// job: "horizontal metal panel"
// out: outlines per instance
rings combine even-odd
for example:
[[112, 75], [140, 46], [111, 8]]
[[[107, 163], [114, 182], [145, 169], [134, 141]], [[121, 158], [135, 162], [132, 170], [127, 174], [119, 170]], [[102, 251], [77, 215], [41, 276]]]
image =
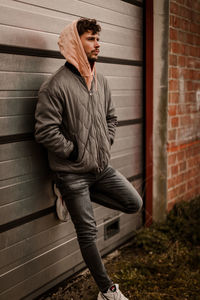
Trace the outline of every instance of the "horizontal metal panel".
[[13, 228], [0, 234], [0, 248], [1, 250], [5, 248], [7, 248], [19, 243], [24, 240], [29, 240], [29, 238], [33, 236], [33, 237], [39, 234], [44, 231], [45, 232], [53, 227], [59, 228], [67, 225], [64, 223], [60, 223], [58, 219], [56, 218], [54, 213], [52, 213], [48, 215], [32, 221], [22, 225]]
[[[27, 279], [31, 280], [35, 274], [38, 278], [41, 269], [44, 274], [48, 269], [48, 273], [55, 277], [55, 273], [51, 274], [50, 270], [56, 263], [57, 269], [61, 275], [66, 269], [66, 265], [68, 269], [81, 262], [82, 259], [79, 251], [75, 252], [78, 247], [76, 240], [73, 238], [69, 241], [67, 241], [55, 247], [49, 251], [47, 251], [31, 260], [28, 261], [22, 265], [18, 266], [14, 270], [7, 273], [2, 277], [0, 286], [3, 287], [3, 290], [15, 286], [15, 290], [17, 288], [16, 284], [17, 284], [21, 281], [26, 280], [26, 288], [27, 286]], [[132, 215], [122, 215], [120, 218], [121, 227], [120, 228], [120, 232], [114, 236], [109, 240], [104, 241], [103, 232], [104, 223], [99, 226], [98, 244], [101, 251], [103, 249], [115, 242], [119, 242], [121, 237], [122, 237], [136, 229], [137, 223], [137, 216], [133, 217]], [[47, 283], [50, 279], [48, 276], [44, 276], [42, 283], [43, 284]], [[62, 260], [65, 269], [57, 267]], [[39, 284], [40, 287], [42, 282], [35, 279], [33, 284]], [[74, 253], [77, 259], [71, 259], [73, 254]], [[17, 293], [20, 298], [22, 295]], [[37, 287], [32, 286], [32, 289]], [[57, 276], [59, 275], [57, 272]]]
[[[22, 142], [5, 144], [0, 146], [1, 154], [2, 175], [1, 176], [1, 191], [2, 205], [19, 200], [23, 197], [30, 197], [33, 192], [39, 192], [42, 188], [41, 180], [42, 176], [41, 172], [47, 167], [47, 159], [46, 152], [43, 152], [43, 148], [39, 145], [32, 141], [28, 141], [26, 142]], [[129, 149], [141, 147], [142, 139], [141, 132], [142, 134], [142, 126], [139, 124], [135, 125], [125, 126], [117, 128], [116, 136], [114, 145], [112, 147], [112, 156], [116, 155], [121, 152]], [[20, 181], [20, 177], [26, 174], [34, 174], [34, 169], [36, 173], [34, 177], [37, 175], [39, 178], [30, 179], [25, 178]], [[9, 182], [9, 178], [14, 178], [12, 177], [17, 177], [17, 181], [13, 180]], [[35, 165], [33, 170], [32, 165]], [[132, 154], [133, 158], [135, 156]], [[41, 167], [43, 164], [43, 168]]]
[[[14, 116], [10, 116], [0, 117], [0, 134], [2, 137], [5, 136], [21, 134], [34, 132], [34, 129], [35, 119], [33, 114], [24, 114], [26, 115], [21, 114], [23, 115]], [[143, 114], [143, 107], [140, 105], [135, 105], [132, 103], [134, 105], [131, 105], [127, 107], [117, 107], [116, 105], [116, 114], [118, 117], [118, 121], [129, 120], [139, 119], [142, 118]], [[26, 104], [24, 107], [24, 101], [19, 101], [19, 103], [18, 110], [22, 109], [22, 113], [27, 108], [29, 111], [31, 108]], [[9, 103], [9, 99], [7, 105], [8, 109], [12, 109]], [[124, 95], [120, 100], [122, 101], [123, 99], [128, 101]], [[35, 107], [36, 102], [35, 104], [30, 105], [31, 107]], [[16, 105], [17, 107], [17, 103], [15, 103]], [[115, 100], [114, 96], [113, 99]]]
[[25, 115], [33, 114], [35, 110], [36, 102], [37, 98], [35, 97], [29, 97], [25, 98], [0, 98], [0, 117], [8, 116]]
[[[46, 155], [46, 151], [44, 150], [42, 146], [34, 141], [23, 141], [25, 142], [20, 142], [4, 144], [0, 145], [0, 162], [8, 160], [12, 160], [28, 156], [42, 156], [42, 161]], [[117, 127], [116, 132], [115, 141], [116, 143], [118, 139], [120, 140], [127, 137], [131, 139], [135, 139], [135, 146], [138, 145], [139, 139], [143, 138], [142, 137], [142, 124], [134, 124], [136, 125], [131, 125], [127, 126]], [[111, 148], [113, 149], [115, 145]], [[114, 148], [117, 150], [117, 147]]]
[[129, 177], [142, 173], [143, 169], [143, 164], [142, 160], [143, 156], [141, 149], [141, 147], [137, 147], [139, 148], [135, 148], [134, 151], [131, 151], [127, 153], [118, 154], [114, 156], [111, 160], [111, 165], [115, 168], [119, 170], [125, 177]]
[[112, 91], [112, 97], [117, 108], [123, 107], [138, 106], [143, 106], [142, 91], [140, 90], [125, 90], [121, 91], [119, 90], [116, 90]]
[[[57, 219], [55, 216], [54, 226], [37, 234], [33, 235], [29, 234], [26, 238], [8, 247], [6, 247], [0, 251], [0, 272], [1, 274], [5, 273], [14, 268], [26, 262], [27, 258], [31, 259], [38, 255], [48, 251], [52, 248], [56, 247], [60, 244], [62, 244], [68, 240], [70, 240], [76, 236], [75, 233], [73, 224], [69, 221], [65, 223], [58, 223]], [[102, 206], [97, 206], [94, 210], [94, 214], [97, 225], [104, 223], [106, 221], [116, 217], [119, 215], [119, 212], [106, 208]], [[25, 225], [21, 227], [22, 234], [25, 228]], [[35, 222], [37, 225], [37, 220]]]
[[[1, 6], [1, 24], [22, 28], [27, 28], [31, 30], [35, 30], [57, 34], [59, 34], [65, 26], [75, 19], [79, 19], [77, 15], [73, 17], [71, 14], [67, 14], [62, 12], [54, 11], [47, 9], [41, 8], [26, 4], [7, 0], [5, 1], [1, 0], [0, 4]], [[134, 24], [134, 28], [125, 28], [125, 22], [116, 25], [114, 19], [110, 19], [109, 22], [100, 21], [102, 28], [100, 35], [102, 41], [122, 45], [132, 46], [136, 45], [142, 48], [142, 24], [141, 19], [142, 11], [140, 8], [132, 9], [131, 19]], [[121, 17], [125, 20], [127, 19], [127, 15], [123, 16], [123, 13], [120, 13]], [[119, 7], [116, 4], [115, 7]]]
[[116, 64], [102, 63], [98, 63], [97, 61], [97, 72], [99, 72], [106, 76], [125, 77], [142, 77], [142, 67], [138, 66], [133, 66]]
[[[132, 149], [137, 148], [137, 149], [142, 146], [142, 127], [139, 123], [138, 125], [124, 126], [120, 128], [117, 128], [117, 134], [113, 145], [111, 149], [112, 157], [113, 157], [118, 154], [116, 153], [120, 153], [123, 151], [127, 151], [128, 149]], [[131, 127], [132, 131], [131, 134], [129, 134], [125, 131], [129, 128], [127, 127]]]
[[[64, 257], [68, 257], [79, 249], [78, 246], [76, 238], [75, 237], [70, 240], [65, 241], [63, 244], [60, 244], [56, 246], [48, 251], [45, 252], [36, 256], [32, 259], [28, 260], [24, 264], [20, 265], [9, 272], [6, 272], [0, 279], [0, 292], [11, 287], [16, 284], [17, 284], [21, 281], [25, 280], [27, 278], [32, 276], [36, 273], [37, 273], [41, 270], [46, 268], [50, 265], [54, 264], [55, 262], [60, 260]], [[65, 265], [65, 270], [74, 266], [68, 261], [69, 266]], [[76, 264], [75, 260], [74, 262], [73, 261], [74, 265]]]
[[[31, 31], [27, 29], [23, 29], [4, 25], [0, 25], [1, 33], [0, 39], [0, 43], [4, 45], [16, 46], [35, 49], [48, 50], [58, 51], [57, 40], [58, 42], [58, 36], [55, 34], [46, 33], [35, 31]], [[109, 57], [122, 59], [125, 58], [129, 60], [141, 60], [142, 56], [141, 47], [137, 45], [134, 47], [118, 45], [119, 44], [110, 44], [106, 42], [101, 42], [101, 56], [105, 57]]]
[[66, 60], [64, 59], [51, 58], [43, 57], [32, 56], [20, 55], [14, 54], [0, 53], [1, 66], [1, 70], [9, 72], [18, 72], [43, 74], [45, 73], [49, 74], [54, 72], [58, 69], [63, 65], [64, 65]]
[[20, 90], [16, 91], [10, 90], [0, 90], [0, 98], [4, 98], [11, 97], [13, 98], [18, 97], [30, 98], [31, 97], [37, 97], [38, 95], [38, 91], [28, 91]]
[[[22, 176], [26, 174], [38, 174], [38, 177], [43, 168], [47, 168], [46, 161], [43, 160], [43, 156], [39, 156], [35, 155], [36, 156], [24, 157], [16, 159], [0, 162], [1, 169], [0, 176], [0, 180], [3, 180], [19, 176]], [[137, 146], [133, 150], [128, 153], [125, 152], [120, 154], [120, 158], [118, 154], [115, 154], [113, 158], [112, 157], [112, 162], [117, 162], [116, 169], [120, 165], [122, 160], [125, 163], [129, 158], [130, 155], [134, 158], [135, 153], [139, 151]], [[124, 158], [127, 157], [126, 159]]]
[[34, 130], [34, 123], [35, 123], [33, 115], [21, 115], [23, 116], [1, 117], [0, 118], [0, 135], [3, 136], [20, 134], [25, 133], [33, 132]]
[[[28, 1], [23, 1], [24, 3], [36, 5], [40, 7], [49, 9], [76, 16], [75, 19], [80, 15], [80, 11], [82, 16], [90, 18], [93, 18], [94, 16], [98, 16], [98, 20], [102, 22], [109, 23], [120, 26], [123, 24], [123, 27], [134, 29], [141, 29], [142, 9], [135, 8], [135, 16], [131, 15], [126, 15], [106, 8], [93, 5], [76, 0], [71, 0], [69, 3], [64, 0], [60, 0], [59, 3], [55, 0], [50, 1], [46, 0], [41, 1], [37, 0], [30, 0]], [[138, 11], [139, 20], [136, 16]], [[16, 2], [21, 2], [20, 0]]]
[[27, 198], [23, 198], [17, 201], [4, 205], [0, 207], [0, 225], [4, 224], [23, 217], [51, 206], [55, 203], [55, 197], [52, 190], [52, 186], [51, 182], [47, 181], [48, 182], [44, 182], [43, 190], [41, 190], [38, 194], [36, 193], [32, 195], [33, 196]]
[[[1, 250], [0, 253], [0, 273], [2, 274], [6, 273], [15, 268], [25, 263], [29, 260], [33, 259], [39, 255], [48, 252], [52, 249], [64, 243], [68, 240], [72, 240], [76, 237], [73, 224], [70, 222], [66, 222], [68, 223], [63, 223], [59, 226], [55, 226], [34, 236], [30, 236], [24, 240], [21, 241], [16, 244]], [[73, 249], [72, 250], [73, 253]]]
[[[1, 111], [0, 116], [14, 116], [27, 115], [27, 116], [34, 113], [37, 97], [22, 97], [14, 98], [10, 97], [6, 97], [4, 98], [0, 98], [0, 105]], [[141, 90], [116, 90], [112, 91], [112, 97], [114, 101], [115, 105], [117, 109], [124, 108], [128, 108], [132, 106], [136, 107], [137, 106], [142, 106], [142, 94]]]
[[120, 0], [108, 0], [110, 1], [104, 0], [95, 0], [95, 2], [92, 0], [81, 0], [82, 2], [91, 3], [89, 4], [95, 5], [99, 7], [103, 7], [111, 10], [119, 12], [125, 15], [129, 15], [133, 17], [140, 18], [142, 17], [142, 13], [141, 8], [140, 8], [128, 3], [126, 3]]
[[1, 72], [0, 75], [0, 90], [38, 90], [41, 85], [48, 77], [48, 75], [44, 74], [27, 73], [9, 72]]
[[[11, 203], [12, 203], [19, 200], [28, 198], [35, 194], [38, 194], [42, 189], [43, 191], [43, 183], [46, 179], [47, 178], [41, 176], [36, 178], [27, 179], [25, 178], [24, 180], [23, 176], [18, 177], [12, 178], [12, 182], [7, 182], [11, 180], [2, 180], [1, 183], [0, 191], [1, 197], [1, 206]], [[18, 180], [15, 181], [13, 180], [17, 178]], [[20, 179], [21, 177], [21, 181], [19, 181]]]
[[[0, 75], [0, 90], [38, 90], [43, 82], [47, 79], [49, 75], [43, 74], [28, 73], [8, 72], [1, 72]], [[107, 76], [110, 88], [116, 90], [141, 90], [142, 86], [142, 79], [141, 77], [136, 75], [135, 77], [128, 77], [122, 76], [124, 77]]]
[[0, 163], [0, 168], [1, 166], [0, 173], [0, 180], [3, 180], [19, 176], [22, 176], [26, 174], [39, 174], [37, 175], [44, 173], [43, 168], [46, 169], [47, 167], [47, 163], [46, 159], [44, 160], [43, 156], [39, 156], [35, 155], [36, 156], [24, 157], [18, 159], [1, 162]]
[[[1, 127], [4, 128], [2, 134], [7, 135], [6, 130], [7, 128], [12, 134], [14, 133], [29, 132], [33, 130], [34, 125], [33, 120], [33, 116], [35, 109], [37, 98], [35, 97], [29, 97], [25, 98], [23, 97], [13, 98], [10, 97], [6, 98], [0, 98], [0, 117], [9, 117], [0, 119], [2, 123]], [[121, 90], [116, 90], [112, 92], [112, 97], [115, 103], [117, 110], [117, 114], [121, 120], [126, 119], [132, 119], [141, 117], [142, 104], [141, 91]], [[29, 126], [26, 126], [23, 132], [23, 124], [27, 122], [30, 117], [30, 121], [31, 119]], [[15, 128], [12, 128], [12, 124], [8, 124], [13, 121], [15, 124]], [[127, 109], [127, 112], [123, 112], [124, 109]], [[10, 118], [15, 115], [14, 119]], [[132, 117], [128, 116], [132, 113]]]
[[118, 117], [118, 121], [129, 120], [138, 119], [142, 118], [143, 114], [143, 110], [142, 106], [129, 106], [131, 107], [120, 108], [116, 108], [116, 114]]
[[[79, 250], [77, 250], [70, 255], [43, 269], [41, 268], [39, 272], [31, 276], [31, 278], [28, 276], [23, 276], [23, 279], [19, 280], [18, 284], [10, 287], [9, 289], [4, 291], [0, 295], [1, 300], [13, 299], [14, 300], [19, 300], [25, 297], [32, 292], [33, 292], [44, 286], [46, 284], [51, 282], [59, 276], [61, 276], [65, 273], [69, 273], [69, 269], [72, 276], [76, 270], [77, 271], [84, 266], [81, 254]], [[11, 278], [11, 282], [12, 282], [15, 275], [15, 274]], [[30, 294], [30, 299], [33, 299], [31, 295]], [[51, 287], [55, 286], [52, 283]]]
[[42, 156], [46, 155], [46, 151], [44, 151], [43, 147], [34, 141], [25, 141], [23, 142], [19, 142], [4, 144], [0, 145], [0, 162], [8, 160], [13, 160], [19, 158], [21, 158], [27, 156], [38, 155]]
[[[42, 74], [46, 73], [49, 74], [55, 72], [61, 66], [65, 64], [65, 59], [50, 58], [44, 57], [29, 56], [23, 55], [12, 54], [0, 53], [1, 66], [1, 70], [9, 72], [16, 72], [33, 73]], [[96, 67], [97, 65], [97, 71], [107, 76], [134, 77], [142, 77], [142, 67], [137, 66], [103, 63], [97, 62]]]

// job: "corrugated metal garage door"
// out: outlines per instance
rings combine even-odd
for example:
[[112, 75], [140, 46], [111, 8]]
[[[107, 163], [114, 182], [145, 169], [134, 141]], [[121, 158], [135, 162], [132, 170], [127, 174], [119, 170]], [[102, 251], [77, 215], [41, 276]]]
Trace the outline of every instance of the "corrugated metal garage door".
[[[53, 194], [45, 152], [41, 147], [34, 142], [33, 132], [34, 126], [34, 110], [37, 99], [37, 91], [44, 80], [64, 63], [57, 46], [58, 35], [65, 25], [80, 16], [97, 18], [101, 24], [103, 29], [101, 36], [101, 55], [98, 65], [98, 70], [106, 75], [111, 87], [114, 101], [116, 105], [119, 122], [115, 144], [112, 149], [112, 165], [119, 170], [141, 191], [143, 175], [143, 155], [142, 120], [143, 116], [142, 93], [142, 46], [143, 6], [142, 1], [98, 0], [94, 1], [90, 0], [81, 1], [75, 0], [26, 0], [22, 1], [0, 0], [1, 33], [0, 38], [0, 141], [0, 244], [0, 299], [30, 299], [59, 282], [84, 266], [71, 222], [61, 223], [57, 220], [54, 211], [55, 196]], [[98, 238], [99, 247], [102, 253], [106, 253], [127, 239], [141, 222], [141, 216], [126, 215], [94, 204], [99, 233]]]

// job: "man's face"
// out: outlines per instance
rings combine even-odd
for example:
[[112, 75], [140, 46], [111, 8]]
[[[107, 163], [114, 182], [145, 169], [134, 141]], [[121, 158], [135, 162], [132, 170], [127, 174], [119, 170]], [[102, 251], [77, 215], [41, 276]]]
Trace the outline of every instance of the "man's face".
[[88, 61], [94, 63], [98, 58], [99, 50], [100, 46], [99, 41], [99, 34], [92, 34], [92, 31], [89, 30], [80, 36], [80, 37], [83, 47], [88, 59]]

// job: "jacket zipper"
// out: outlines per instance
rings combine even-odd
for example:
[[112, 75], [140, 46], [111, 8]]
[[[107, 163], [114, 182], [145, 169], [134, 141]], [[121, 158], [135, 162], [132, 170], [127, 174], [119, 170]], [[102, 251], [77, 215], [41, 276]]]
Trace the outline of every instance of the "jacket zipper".
[[97, 161], [98, 163], [97, 168], [98, 174], [101, 170], [102, 172], [100, 165], [101, 167], [101, 160], [99, 151], [100, 148], [98, 142], [99, 144], [98, 140], [97, 127], [96, 119], [94, 118], [95, 114], [94, 103], [92, 98], [93, 94], [93, 93], [90, 89], [89, 93], [90, 97], [90, 101], [92, 102], [93, 118], [94, 128], [96, 133], [96, 137], [95, 141], [96, 145], [97, 157]]

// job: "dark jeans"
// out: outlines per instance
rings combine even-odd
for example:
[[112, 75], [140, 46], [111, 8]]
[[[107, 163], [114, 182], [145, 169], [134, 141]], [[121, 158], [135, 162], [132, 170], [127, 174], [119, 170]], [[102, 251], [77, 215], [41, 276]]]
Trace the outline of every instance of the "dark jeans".
[[98, 286], [101, 291], [103, 292], [109, 288], [113, 284], [107, 274], [103, 264], [98, 250], [96, 246], [96, 236], [97, 230], [91, 201], [92, 201], [113, 209], [119, 210], [126, 213], [136, 213], [142, 208], [142, 199], [138, 193], [127, 179], [117, 171], [110, 166], [108, 166], [104, 171], [99, 174], [94, 174], [90, 173], [84, 174], [78, 174], [56, 173], [56, 183], [65, 201], [76, 230], [81, 251], [83, 258]]

